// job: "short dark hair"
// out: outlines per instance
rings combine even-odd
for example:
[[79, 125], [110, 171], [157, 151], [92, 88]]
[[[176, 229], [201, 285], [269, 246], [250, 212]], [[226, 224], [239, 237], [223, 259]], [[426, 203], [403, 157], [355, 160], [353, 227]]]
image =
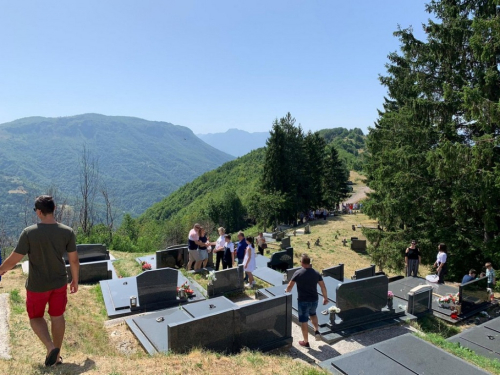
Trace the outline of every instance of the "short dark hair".
[[55, 203], [52, 197], [52, 196], [45, 195], [41, 195], [36, 198], [35, 203], [35, 208], [40, 210], [44, 215], [51, 214], [54, 212], [55, 208]]
[[248, 236], [245, 238], [246, 240], [247, 241], [253, 245], [254, 243], [254, 238], [252, 236]]
[[302, 254], [301, 258], [301, 262], [304, 264], [309, 265], [311, 264], [311, 260], [309, 256], [307, 256], [309, 255], [305, 253], [303, 254]]
[[231, 235], [230, 234], [226, 234], [223, 236], [227, 239], [231, 239]]
[[240, 236], [241, 235], [244, 239], [245, 237], [244, 232], [243, 231], [239, 231], [237, 235]]
[[477, 273], [475, 269], [470, 269], [469, 274], [476, 274]]
[[446, 253], [447, 251], [447, 249], [446, 244], [442, 243], [441, 242], [438, 246], [438, 249]]

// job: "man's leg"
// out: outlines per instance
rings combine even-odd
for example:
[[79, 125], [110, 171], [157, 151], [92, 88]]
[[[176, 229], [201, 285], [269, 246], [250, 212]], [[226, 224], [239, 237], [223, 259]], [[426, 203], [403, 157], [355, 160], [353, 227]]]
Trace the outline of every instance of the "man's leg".
[[308, 343], [308, 322], [302, 322], [301, 324], [301, 328], [305, 344], [306, 343]]
[[56, 346], [52, 341], [49, 333], [47, 323], [43, 317], [37, 318], [30, 319], [30, 324], [32, 329], [37, 336], [47, 349], [47, 356]]
[[59, 348], [61, 348], [65, 332], [65, 320], [64, 315], [63, 315], [55, 317], [51, 316], [51, 330], [53, 342], [54, 347]]
[[318, 322], [318, 318], [317, 315], [312, 315], [314, 316], [310, 316], [311, 321], [314, 327], [315, 332], [319, 330]]

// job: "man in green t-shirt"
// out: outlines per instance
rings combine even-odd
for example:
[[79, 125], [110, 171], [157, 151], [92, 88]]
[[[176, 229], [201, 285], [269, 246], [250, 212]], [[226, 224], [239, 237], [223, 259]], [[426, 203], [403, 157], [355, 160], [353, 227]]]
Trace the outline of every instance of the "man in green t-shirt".
[[[27, 254], [29, 262], [29, 273], [26, 285], [27, 292], [26, 307], [32, 329], [45, 346], [47, 351], [45, 365], [50, 366], [61, 363], [60, 351], [64, 337], [65, 327], [64, 314], [67, 302], [67, 276], [63, 254], [67, 253], [70, 265], [72, 280], [70, 287], [70, 293], [78, 292], [79, 268], [79, 261], [76, 249], [76, 236], [71, 228], [57, 222], [54, 216], [55, 204], [51, 196], [42, 195], [36, 198], [34, 211], [41, 222], [24, 229], [14, 251], [0, 267], [0, 275], [4, 274], [11, 269]], [[52, 339], [44, 316], [46, 305], [50, 305], [48, 311], [50, 316]]]

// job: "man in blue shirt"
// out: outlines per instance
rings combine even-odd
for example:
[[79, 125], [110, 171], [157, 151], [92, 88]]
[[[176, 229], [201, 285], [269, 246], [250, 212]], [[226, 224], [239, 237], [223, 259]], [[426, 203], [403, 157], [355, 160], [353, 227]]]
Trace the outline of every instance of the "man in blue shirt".
[[[243, 262], [245, 254], [246, 249], [248, 246], [245, 239], [244, 232], [240, 231], [239, 231], [237, 236], [239, 241], [238, 244], [236, 252], [237, 259], [237, 263], [238, 265], [243, 264]], [[245, 271], [245, 276], [244, 281], [248, 281], [248, 277]]]
[[476, 270], [472, 269], [470, 269], [469, 274], [464, 276], [462, 280], [462, 284], [464, 284], [468, 282], [472, 281], [476, 279]]

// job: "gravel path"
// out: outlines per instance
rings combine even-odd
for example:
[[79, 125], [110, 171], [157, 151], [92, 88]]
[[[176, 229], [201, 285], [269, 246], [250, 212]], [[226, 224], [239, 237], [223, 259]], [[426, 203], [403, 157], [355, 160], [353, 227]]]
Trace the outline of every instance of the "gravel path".
[[2, 293], [0, 296], [0, 359], [11, 359], [10, 350], [10, 342], [9, 319], [10, 315], [9, 298], [9, 293]]

